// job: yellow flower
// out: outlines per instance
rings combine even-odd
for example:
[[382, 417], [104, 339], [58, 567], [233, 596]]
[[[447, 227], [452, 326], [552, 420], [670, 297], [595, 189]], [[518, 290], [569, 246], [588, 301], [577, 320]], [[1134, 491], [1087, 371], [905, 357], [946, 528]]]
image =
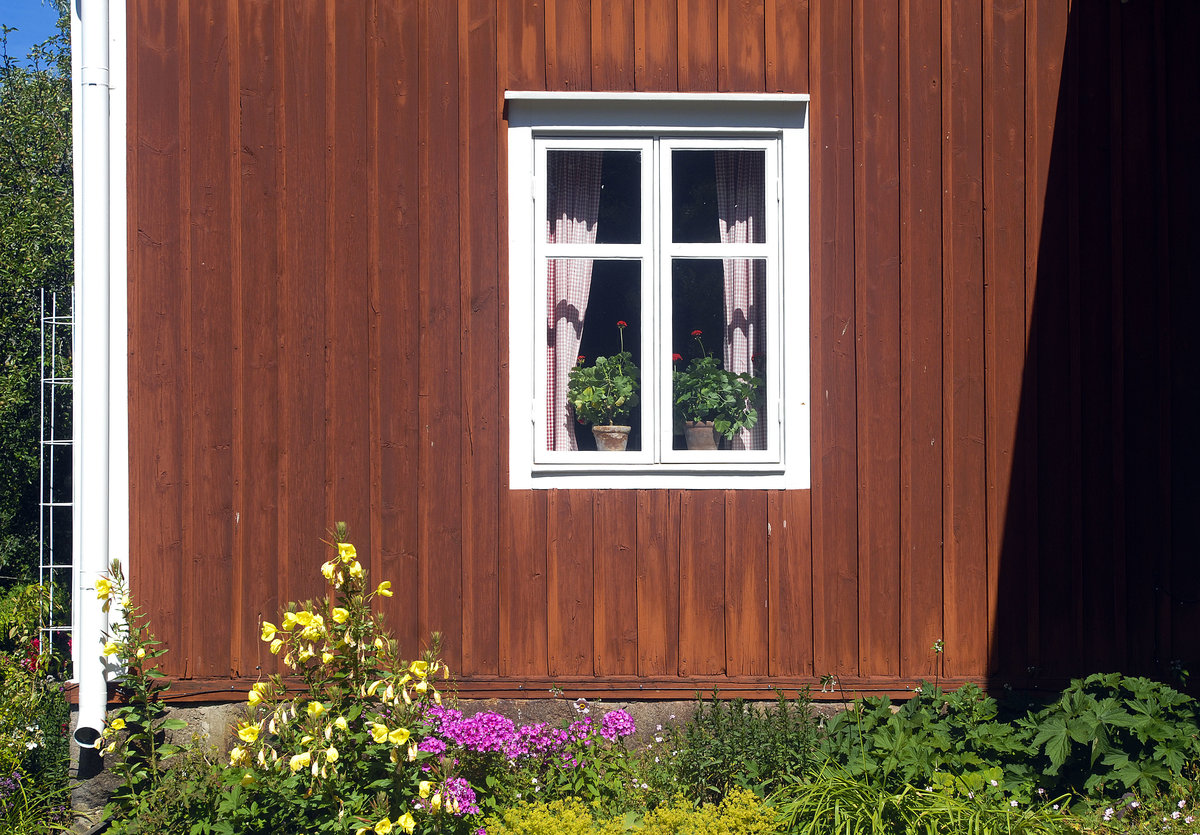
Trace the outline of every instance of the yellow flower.
[[386, 817], [375, 824], [374, 831], [378, 835], [389, 835], [393, 829], [393, 823]]
[[370, 723], [370, 732], [374, 741], [377, 743], [382, 743], [386, 741], [388, 737], [388, 730], [385, 725], [377, 723]]
[[327, 580], [331, 580], [333, 577], [337, 567], [337, 563], [331, 560], [323, 564], [321, 568], [321, 573]]
[[256, 741], [260, 733], [260, 729], [259, 724], [239, 723], [237, 734], [240, 739], [248, 743], [252, 743]]
[[305, 752], [295, 755], [290, 758], [289, 765], [290, 770], [294, 773], [302, 769], [307, 768], [311, 765], [312, 761], [311, 752]]
[[384, 680], [376, 680], [369, 685], [367, 689], [367, 694], [370, 696], [374, 696], [378, 688], [384, 684]]
[[146, 655], [145, 648], [139, 647], [136, 652], [135, 655], [137, 659], [144, 659]]
[[295, 623], [307, 627], [313, 623], [313, 613], [305, 610], [291, 615]]
[[430, 800], [430, 809], [435, 812], [441, 808], [442, 802], [442, 798], [440, 793], [435, 793]]
[[383, 650], [385, 645], [382, 637], [376, 637], [372, 645], [378, 650]]
[[408, 670], [414, 675], [421, 678], [425, 678], [428, 674], [429, 668], [428, 662], [421, 660], [412, 662]]
[[406, 812], [404, 815], [397, 819], [396, 825], [401, 828], [410, 835], [414, 832], [416, 824], [414, 819], [410, 813]]
[[298, 621], [296, 613], [290, 611], [285, 613], [282, 623], [282, 628], [287, 631], [292, 630], [296, 625]]
[[125, 728], [126, 724], [124, 718], [114, 718], [109, 725], [109, 728], [115, 731], [119, 731]]
[[262, 702], [266, 693], [268, 686], [265, 682], [257, 682], [250, 690], [248, 694], [248, 704], [252, 707], [256, 706]]
[[424, 693], [429, 689], [428, 681], [422, 680], [417, 683], [414, 687], [415, 692]]
[[339, 543], [338, 548], [339, 556], [342, 561], [347, 562], [356, 558], [356, 551], [354, 546], [349, 543]]
[[252, 772], [248, 772], [243, 775], [240, 782], [242, 786], [249, 786], [255, 782], [255, 777]]
[[383, 581], [378, 586], [376, 590], [376, 594], [382, 596], [389, 597], [393, 596], [393, 592], [391, 590], [391, 581]]
[[410, 741], [408, 747], [408, 761], [412, 762], [416, 760], [418, 755], [418, 747], [416, 741]]
[[331, 746], [325, 751], [326, 762], [333, 763], [337, 761], [339, 757], [339, 753], [335, 747]]
[[356, 559], [350, 565], [348, 572], [351, 577], [355, 579], [362, 579], [364, 572], [362, 566]]
[[432, 782], [427, 780], [423, 780], [419, 782], [419, 796], [422, 798], [428, 798], [432, 787]]
[[263, 621], [261, 629], [261, 639], [265, 642], [271, 641], [278, 630], [276, 626], [272, 623], [267, 621]]
[[119, 648], [118, 644], [112, 641], [110, 641], [105, 643], [102, 651], [104, 656], [116, 656], [119, 652]]
[[401, 745], [408, 741], [411, 734], [409, 730], [405, 728], [397, 728], [397, 729], [389, 733], [387, 739], [394, 745]]
[[344, 716], [339, 716], [334, 720], [333, 725], [342, 731], [346, 731], [348, 726], [347, 721]]
[[276, 638], [270, 643], [270, 650], [271, 654], [276, 655], [278, 654], [283, 644], [283, 640]]
[[100, 577], [95, 584], [95, 588], [98, 599], [107, 601], [111, 598], [113, 591], [111, 581], [105, 577]]
[[345, 608], [337, 607], [331, 611], [331, 616], [335, 623], [343, 624], [349, 619], [349, 612]]
[[249, 755], [245, 748], [236, 745], [230, 752], [230, 766], [240, 766], [249, 763]]
[[333, 654], [327, 651], [322, 653], [321, 659], [323, 663], [327, 664], [331, 662], [334, 658]]
[[315, 718], [320, 716], [326, 710], [323, 704], [319, 701], [309, 701], [307, 708], [307, 712], [310, 717]]

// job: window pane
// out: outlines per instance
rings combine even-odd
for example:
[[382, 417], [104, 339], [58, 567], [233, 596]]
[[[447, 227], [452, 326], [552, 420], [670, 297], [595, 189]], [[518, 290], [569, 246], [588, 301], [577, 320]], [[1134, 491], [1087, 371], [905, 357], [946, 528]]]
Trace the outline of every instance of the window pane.
[[673, 150], [672, 155], [672, 240], [677, 243], [765, 243], [765, 152], [760, 150]]
[[[676, 373], [672, 400], [675, 405], [673, 449], [685, 449], [684, 420], [735, 419], [753, 409], [753, 425], [720, 440], [720, 448], [761, 450], [767, 448], [767, 379], [765, 287], [766, 262], [761, 259], [674, 259], [672, 263], [671, 287], [673, 316], [671, 352], [680, 356], [673, 363]], [[745, 387], [750, 396], [742, 400], [719, 396], [730, 388]]]
[[571, 368], [577, 365], [598, 369], [597, 359], [603, 357], [610, 369], [612, 359], [624, 349], [638, 381], [637, 405], [617, 404], [606, 394], [620, 392], [619, 384], [608, 386], [594, 401], [601, 410], [614, 407], [613, 422], [632, 426], [627, 450], [642, 449], [640, 389], [642, 363], [641, 350], [642, 306], [641, 289], [641, 262], [632, 260], [550, 259], [547, 268], [548, 333], [546, 366], [547, 426], [546, 449], [553, 451], [597, 449], [590, 424], [581, 424], [567, 400]]
[[551, 243], [587, 244], [592, 243], [639, 243], [641, 220], [641, 151], [579, 151], [549, 150], [547, 154], [547, 241]]

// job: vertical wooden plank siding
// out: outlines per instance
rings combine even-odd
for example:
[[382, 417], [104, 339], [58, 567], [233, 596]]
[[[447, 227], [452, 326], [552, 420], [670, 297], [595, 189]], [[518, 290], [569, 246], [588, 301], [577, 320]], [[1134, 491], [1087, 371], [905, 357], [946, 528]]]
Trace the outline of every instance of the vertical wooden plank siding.
[[852, 120], [851, 5], [835, 0], [817, 0], [811, 6], [813, 84], [810, 233], [812, 256], [810, 283], [812, 318], [812, 529], [814, 673], [858, 674], [857, 458], [855, 385], [854, 228]]
[[[496, 370], [499, 293], [498, 230], [494, 218], [500, 168], [496, 144], [473, 139], [491, 134], [499, 118], [496, 88], [496, 29], [495, 4], [489, 0], [460, 0], [459, 53], [459, 84], [465, 93], [460, 100], [460, 194], [469, 195], [465, 212], [469, 216], [460, 228], [461, 309], [464, 321], [462, 345], [466, 391], [462, 399], [465, 428], [463, 439], [463, 515], [475, 529], [498, 530], [499, 521], [499, 495], [501, 488], [500, 446], [506, 436], [500, 432], [500, 380]], [[462, 674], [498, 674], [497, 578], [498, 554], [496, 537], [463, 537], [463, 647]]]
[[852, 7], [860, 22], [855, 28], [853, 82], [854, 169], [855, 229], [855, 313], [858, 447], [859, 561], [859, 666], [880, 675], [899, 675], [899, 555], [900, 352], [899, 291], [900, 254], [898, 98], [898, 7], [893, 0], [866, 2], [861, 0]]
[[[192, 5], [187, 15], [188, 67], [188, 199], [190, 214], [186, 293], [189, 312], [187, 338], [191, 376], [186, 410], [194, 455], [191, 482], [194, 497], [205, 496], [208, 500], [191, 502], [191, 589], [188, 596], [197, 618], [231, 609], [231, 585], [209, 583], [211, 575], [232, 578], [233, 480], [232, 444], [233, 402], [228, 386], [234, 355], [230, 277], [231, 205], [231, 159], [233, 102], [231, 98], [229, 54], [225, 46], [230, 34], [229, 5], [217, 1]], [[212, 676], [230, 675], [231, 618], [208, 619], [209, 629], [190, 631], [192, 668], [195, 675]]]
[[984, 392], [983, 310], [982, 181], [982, 124], [978, 104], [981, 93], [981, 22], [979, 9], [943, 0], [942, 62], [943, 82], [943, 241], [944, 263], [943, 300], [943, 419], [945, 443], [943, 465], [944, 590], [945, 628], [950, 640], [944, 656], [947, 675], [981, 675], [986, 669], [987, 635], [985, 519]]
[[157, 636], [175, 650], [169, 670], [176, 675], [184, 672], [186, 622], [183, 607], [187, 587], [182, 537], [184, 505], [184, 423], [177, 418], [184, 406], [185, 363], [182, 296], [172, 282], [138, 283], [134, 276], [178, 276], [182, 274], [182, 191], [180, 107], [160, 105], [177, 101], [181, 75], [177, 6], [148, 2], [129, 3], [129, 31], [139, 33], [130, 50], [130, 171], [139, 175], [129, 189], [130, 239], [135, 248], [130, 259], [129, 308], [130, 441], [130, 505], [141, 510], [131, 521], [130, 578], [134, 594], [151, 606]]
[[1012, 620], [1019, 620], [1025, 599], [1021, 594], [1020, 569], [1004, 560], [1005, 553], [1019, 555], [1027, 527], [1022, 523], [1023, 499], [1012, 494], [1023, 486], [1013, 476], [1020, 412], [1025, 328], [1023, 196], [1021, 190], [1012, 186], [1024, 183], [1024, 102], [1023, 98], [1024, 4], [1018, 0], [990, 0], [983, 5], [984, 206], [985, 298], [986, 436], [987, 503], [988, 633], [993, 639], [988, 652], [992, 667], [1014, 667], [1021, 659], [998, 657], [1003, 645], [998, 643], [1000, 586], [1007, 583], [1004, 598]]
[[[1196, 655], [1200, 595], [1184, 532], [1200, 445], [1184, 432], [1198, 399], [1187, 371], [1199, 358], [1188, 250], [1200, 173], [1185, 138], [1195, 133], [1196, 59], [1186, 40], [1198, 12], [1160, 0], [1095, 6], [1058, 0], [855, 0], [453, 0], [373, 0], [347, 9], [332, 0], [212, 0], [176, 5], [129, 3], [129, 312], [131, 576], [170, 652], [165, 668], [173, 677], [223, 681], [276, 671], [256, 632], [284, 601], [320, 595], [320, 537], [342, 519], [376, 579], [391, 579], [399, 593], [382, 607], [408, 656], [436, 629], [465, 694], [499, 692], [527, 681], [600, 695], [621, 688], [667, 696], [693, 686], [761, 692], [771, 682], [794, 689], [836, 672], [848, 686], [902, 691], [924, 677], [1049, 686], [1055, 675], [1129, 663], [1149, 673]], [[508, 403], [508, 243], [505, 90], [810, 93], [811, 490], [508, 490], [508, 422], [526, 406]]]
[[941, 417], [942, 385], [942, 292], [943, 272], [941, 238], [942, 189], [941, 154], [941, 22], [938, 5], [924, 0], [901, 0], [899, 18], [901, 38], [900, 155], [900, 260], [901, 439], [900, 456], [900, 672], [905, 677], [929, 677], [938, 673], [934, 643], [945, 636], [943, 621], [942, 558], [942, 483], [943, 437]]
[[[372, 140], [376, 149], [371, 167], [375, 198], [368, 215], [376, 219], [370, 247], [372, 253], [371, 280], [377, 300], [376, 329], [379, 355], [377, 380], [379, 449], [371, 456], [379, 460], [379, 527], [377, 580], [391, 580], [398, 589], [418, 589], [418, 489], [414, 477], [419, 459], [418, 358], [418, 256], [419, 133], [420, 121], [418, 81], [420, 27], [413, 25], [418, 2], [406, 3], [376, 2], [374, 9], [373, 30], [368, 49], [373, 53], [376, 71], [372, 76], [372, 107], [376, 117]], [[411, 594], [397, 594], [384, 611], [403, 649], [411, 653], [423, 636], [417, 607], [411, 604]]]
[[240, 121], [237, 142], [239, 171], [236, 246], [236, 274], [257, 279], [238, 282], [233, 289], [240, 294], [240, 362], [233, 375], [241, 380], [235, 456], [239, 494], [235, 509], [235, 559], [241, 592], [234, 600], [234, 611], [242, 616], [240, 626], [234, 630], [234, 675], [248, 675], [274, 665], [274, 660], [258, 637], [258, 623], [275, 618], [280, 604], [276, 583], [263, 581], [276, 576], [280, 568], [276, 545], [280, 533], [278, 492], [280, 448], [277, 426], [281, 418], [279, 371], [280, 309], [280, 237], [276, 234], [263, 245], [258, 245], [264, 231], [276, 233], [280, 223], [276, 194], [280, 186], [280, 91], [278, 83], [277, 17], [271, 0], [258, 0], [238, 8], [238, 80]]
[[421, 623], [424, 632], [435, 631], [444, 634], [443, 657], [451, 669], [460, 669], [462, 625], [462, 435], [465, 430], [462, 406], [463, 361], [459, 338], [461, 315], [459, 280], [460, 203], [456, 173], [459, 167], [458, 12], [456, 5], [418, 3], [420, 32], [418, 86], [419, 112], [427, 117], [419, 127], [419, 286], [417, 326], [419, 330], [419, 436], [418, 481], [422, 494], [418, 506], [418, 561]]

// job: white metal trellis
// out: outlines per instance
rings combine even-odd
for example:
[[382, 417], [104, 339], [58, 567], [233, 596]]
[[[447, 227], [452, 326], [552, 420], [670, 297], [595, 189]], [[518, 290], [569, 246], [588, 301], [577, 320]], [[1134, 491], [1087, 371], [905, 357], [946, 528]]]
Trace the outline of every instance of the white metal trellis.
[[50, 590], [51, 604], [41, 628], [42, 647], [45, 651], [62, 641], [62, 636], [71, 637], [72, 544], [71, 539], [73, 505], [71, 480], [73, 451], [71, 421], [74, 292], [60, 294], [42, 290], [40, 305], [40, 379], [39, 500], [39, 583]]

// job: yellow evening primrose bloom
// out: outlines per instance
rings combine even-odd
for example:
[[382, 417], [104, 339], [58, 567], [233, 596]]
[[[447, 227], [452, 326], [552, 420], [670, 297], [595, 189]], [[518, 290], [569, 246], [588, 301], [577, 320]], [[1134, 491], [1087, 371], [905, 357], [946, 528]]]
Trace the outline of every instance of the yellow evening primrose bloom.
[[236, 745], [230, 752], [230, 766], [240, 766], [249, 762], [249, 755], [245, 748]]
[[321, 569], [321, 573], [327, 580], [331, 580], [333, 577], [337, 567], [337, 563], [331, 560], [322, 564]]
[[102, 652], [106, 656], [114, 656], [118, 654], [119, 650], [118, 644], [112, 641], [109, 641], [104, 644]]
[[349, 619], [349, 612], [345, 608], [335, 607], [331, 612], [331, 616], [335, 623], [343, 624]]
[[416, 824], [415, 820], [410, 813], [407, 812], [397, 820], [395, 825], [401, 828], [410, 835], [414, 832]]
[[378, 650], [383, 650], [385, 645], [382, 637], [376, 637], [372, 645]]
[[425, 693], [429, 688], [428, 681], [422, 680], [413, 686], [415, 691], [421, 693]]
[[349, 543], [338, 543], [338, 550], [340, 559], [347, 562], [356, 558], [356, 551], [354, 546]]
[[241, 723], [238, 727], [237, 735], [243, 742], [252, 743], [256, 741], [260, 733], [260, 728], [257, 724]]
[[374, 831], [378, 835], [389, 835], [393, 829], [393, 823], [386, 817], [375, 824]]
[[408, 747], [408, 760], [411, 762], [416, 760], [418, 755], [418, 747], [416, 741], [410, 741]]
[[421, 678], [425, 678], [428, 674], [429, 668], [428, 662], [421, 660], [412, 662], [409, 668], [409, 670], [412, 674]]
[[320, 716], [326, 710], [323, 704], [319, 701], [309, 701], [307, 708], [307, 712], [309, 716], [315, 718]]
[[408, 741], [411, 734], [409, 730], [405, 728], [398, 728], [388, 734], [388, 741], [395, 745], [401, 745]]
[[339, 716], [334, 720], [333, 725], [342, 731], [346, 731], [348, 726], [347, 721], [344, 716]]
[[144, 659], [146, 655], [146, 650], [140, 646], [136, 651], [135, 656], [138, 659]]
[[282, 624], [282, 628], [286, 631], [293, 630], [298, 621], [296, 613], [288, 611], [284, 613]]
[[98, 600], [107, 600], [111, 598], [113, 591], [111, 581], [105, 577], [100, 577], [95, 584], [95, 588]]
[[419, 796], [422, 798], [428, 798], [432, 787], [432, 781], [424, 780], [419, 782]]
[[289, 768], [294, 773], [311, 766], [312, 762], [311, 752], [305, 752], [292, 756], [289, 761]]
[[272, 655], [276, 655], [278, 654], [283, 644], [282, 640], [276, 637], [271, 643], [269, 649]]
[[325, 758], [328, 763], [333, 763], [337, 761], [339, 757], [339, 753], [335, 747], [331, 746], [325, 750]]
[[328, 664], [334, 659], [334, 655], [327, 651], [323, 652], [321, 657], [322, 663]]
[[307, 627], [313, 623], [313, 613], [305, 610], [296, 613], [292, 616], [296, 624]]
[[382, 743], [386, 741], [388, 737], [388, 730], [385, 725], [377, 723], [370, 723], [369, 729], [373, 739], [377, 743]]
[[362, 579], [364, 572], [362, 566], [356, 559], [350, 565], [348, 572], [350, 576], [355, 579]]
[[124, 718], [116, 718], [109, 724], [109, 728], [115, 731], [119, 731], [124, 729], [126, 724]]
[[370, 696], [374, 696], [379, 687], [384, 684], [384, 680], [376, 680], [369, 685], [366, 692]]
[[435, 812], [441, 808], [442, 802], [442, 798], [440, 793], [435, 793], [430, 800], [430, 809]]
[[268, 642], [272, 640], [278, 630], [276, 626], [272, 623], [267, 621], [263, 621], [261, 629], [261, 638], [264, 642]]
[[383, 581], [378, 586], [375, 594], [386, 597], [392, 597], [393, 593], [391, 590], [391, 581]]

